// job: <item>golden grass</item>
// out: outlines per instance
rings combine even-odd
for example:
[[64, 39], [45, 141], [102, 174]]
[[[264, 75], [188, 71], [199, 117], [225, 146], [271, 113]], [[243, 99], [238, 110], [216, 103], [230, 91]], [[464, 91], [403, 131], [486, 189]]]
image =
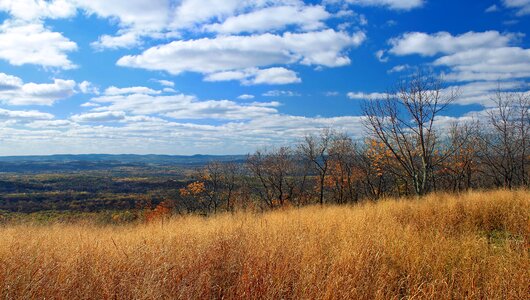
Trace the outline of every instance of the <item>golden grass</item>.
[[483, 193], [473, 192], [456, 196], [442, 194], [428, 196], [424, 199], [391, 200], [348, 207], [310, 207], [259, 214], [243, 213], [232, 215], [221, 215], [207, 219], [192, 216], [175, 218], [164, 223], [100, 227], [93, 225], [52, 225], [48, 226], [8, 225], [0, 228], [0, 298], [49, 299], [207, 299], [214, 298], [279, 299], [386, 299], [410, 298], [447, 299], [463, 298], [500, 299], [527, 299], [530, 294], [530, 265], [529, 252], [530, 230], [530, 191], [496, 191]]

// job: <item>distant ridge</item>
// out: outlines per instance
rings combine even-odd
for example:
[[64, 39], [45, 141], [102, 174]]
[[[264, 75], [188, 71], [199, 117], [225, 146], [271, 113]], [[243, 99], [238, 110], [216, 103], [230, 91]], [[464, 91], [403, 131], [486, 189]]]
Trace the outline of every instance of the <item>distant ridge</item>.
[[23, 172], [28, 171], [39, 172], [49, 170], [65, 171], [68, 170], [90, 170], [105, 169], [110, 167], [131, 166], [169, 166], [173, 165], [188, 166], [200, 166], [212, 161], [229, 162], [242, 162], [246, 159], [246, 155], [193, 155], [189, 156], [179, 155], [157, 155], [153, 154], [147, 155], [125, 154], [60, 154], [56, 155], [11, 156], [0, 156], [0, 172]]

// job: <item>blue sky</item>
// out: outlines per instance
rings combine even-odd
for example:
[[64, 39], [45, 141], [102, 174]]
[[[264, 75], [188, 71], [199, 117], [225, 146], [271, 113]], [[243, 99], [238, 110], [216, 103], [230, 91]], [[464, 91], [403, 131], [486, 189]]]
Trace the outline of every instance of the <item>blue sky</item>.
[[490, 106], [489, 95], [499, 86], [504, 90], [528, 91], [530, 74], [530, 41], [527, 35], [530, 27], [530, 0], [445, 1], [437, 0], [179, 0], [0, 0], [0, 155], [79, 153], [243, 154], [265, 146], [288, 144], [323, 128], [333, 128], [362, 138], [361, 102], [380, 97], [397, 81], [418, 68], [428, 68], [444, 76], [448, 86], [460, 86], [460, 97], [438, 121], [440, 125], [477, 118]]

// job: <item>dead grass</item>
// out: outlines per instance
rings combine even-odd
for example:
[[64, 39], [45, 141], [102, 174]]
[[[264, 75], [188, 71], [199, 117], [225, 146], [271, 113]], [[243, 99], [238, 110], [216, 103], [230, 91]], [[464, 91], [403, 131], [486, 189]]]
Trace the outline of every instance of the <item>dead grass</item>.
[[65, 225], [37, 226], [13, 225], [0, 228], [0, 297], [7, 299], [203, 299], [219, 298], [272, 299], [456, 299], [526, 299], [530, 293], [530, 191], [496, 191], [483, 193], [475, 192], [456, 196], [442, 194], [429, 196], [424, 199], [389, 200], [350, 207], [311, 207], [260, 214], [243, 213], [232, 215], [222, 215], [206, 219], [199, 217], [181, 217], [162, 223], [123, 226]]

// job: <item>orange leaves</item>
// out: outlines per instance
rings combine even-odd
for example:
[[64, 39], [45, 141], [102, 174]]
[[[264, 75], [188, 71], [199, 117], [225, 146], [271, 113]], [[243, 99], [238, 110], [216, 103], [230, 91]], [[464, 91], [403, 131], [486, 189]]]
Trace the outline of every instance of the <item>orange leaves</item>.
[[206, 190], [204, 182], [197, 181], [191, 183], [185, 188], [181, 188], [179, 191], [182, 197], [183, 196], [196, 196], [201, 194], [205, 192]]
[[325, 178], [324, 185], [326, 187], [333, 187], [339, 185], [343, 186], [348, 184], [352, 179], [351, 177], [357, 177], [358, 170], [350, 168], [349, 171], [347, 166], [344, 165], [344, 163], [336, 160], [331, 160], [329, 163], [329, 167], [328, 174]]
[[171, 206], [169, 202], [165, 201], [164, 201], [159, 204], [152, 210], [150, 210], [147, 212], [145, 217], [147, 222], [150, 222], [158, 220], [163, 220], [167, 218], [171, 215]]
[[366, 142], [368, 148], [366, 153], [377, 174], [379, 177], [383, 176], [383, 172], [385, 165], [390, 165], [391, 163], [392, 153], [384, 143], [373, 139], [368, 139]]

